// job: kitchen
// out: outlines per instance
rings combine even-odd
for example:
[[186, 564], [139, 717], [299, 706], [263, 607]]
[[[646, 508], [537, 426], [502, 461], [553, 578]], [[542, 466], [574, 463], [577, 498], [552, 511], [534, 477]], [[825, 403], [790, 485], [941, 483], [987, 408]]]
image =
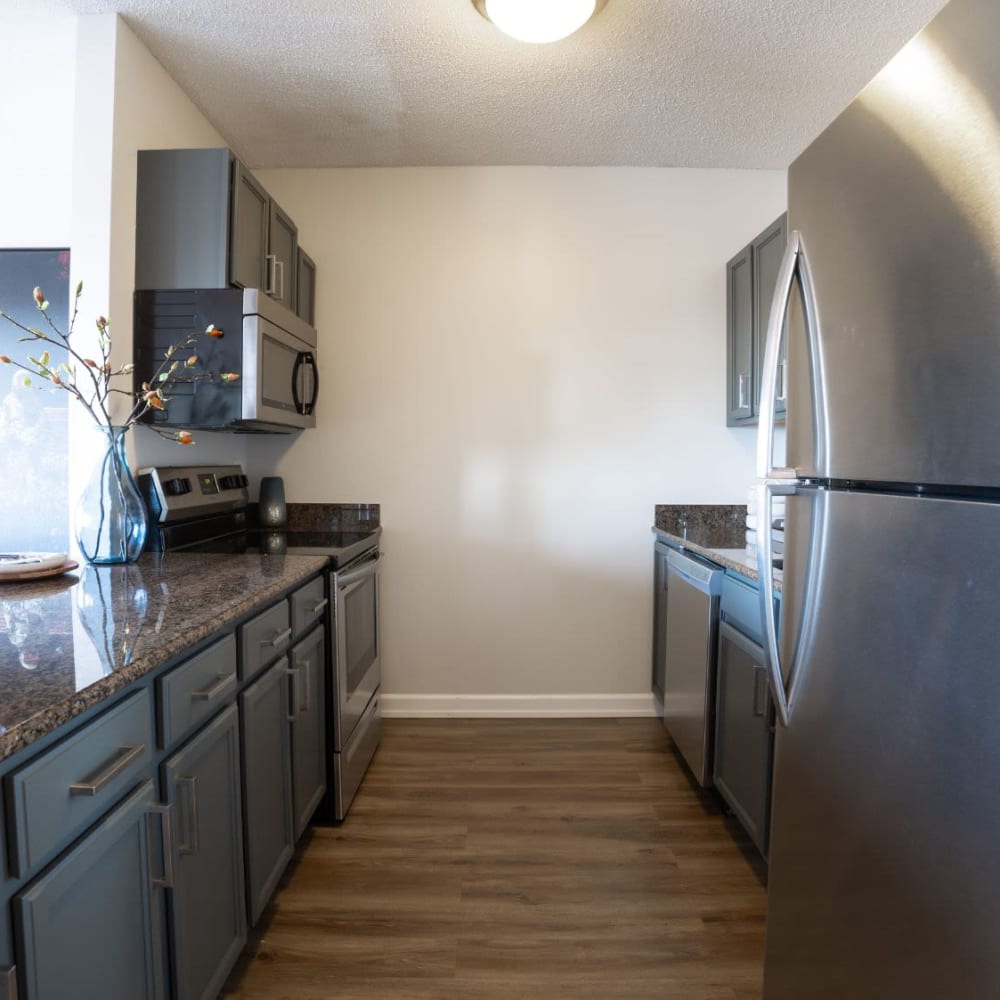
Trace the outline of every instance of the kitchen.
[[[321, 273], [318, 314], [337, 318], [336, 354], [345, 361], [327, 376], [320, 428], [295, 440], [239, 442], [252, 477], [279, 471], [295, 500], [376, 499], [384, 505], [389, 572], [385, 572], [385, 685], [401, 714], [463, 711], [648, 713], [649, 525], [656, 502], [745, 502], [754, 445], [752, 431], [725, 429], [720, 412], [724, 311], [720, 264], [784, 208], [784, 171], [448, 168], [401, 171], [259, 172], [268, 187], [297, 219]], [[113, 317], [129, 315], [127, 164], [100, 163], [107, 132], [133, 138], [132, 149], [164, 144], [220, 145], [123, 27], [101, 23], [84, 27], [95, 62], [113, 44], [122, 102], [112, 124], [84, 99], [102, 77], [86, 75], [77, 102], [94, 115], [71, 212], [83, 216], [83, 238], [47, 239], [83, 252], [106, 231], [108, 200], [116, 239], [108, 239], [104, 280]], [[142, 441], [143, 461], [169, 461], [158, 441]], [[159, 109], [175, 107], [174, 122], [153, 121], [139, 93]], [[81, 263], [81, 275], [99, 295], [103, 275]], [[352, 241], [338, 250], [327, 244], [346, 230]], [[524, 623], [514, 634], [503, 623]]]

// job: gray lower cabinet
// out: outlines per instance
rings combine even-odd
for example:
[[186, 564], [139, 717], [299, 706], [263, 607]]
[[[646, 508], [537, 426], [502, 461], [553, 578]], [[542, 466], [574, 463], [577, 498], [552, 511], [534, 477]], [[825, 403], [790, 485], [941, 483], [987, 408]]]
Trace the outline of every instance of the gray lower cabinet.
[[7, 849], [5, 833], [5, 816], [2, 796], [0, 796], [0, 890], [0, 897], [5, 905], [0, 906], [0, 1000], [17, 1000], [15, 964], [12, 931], [10, 924], [10, 909], [6, 902], [13, 890], [7, 867]]
[[25, 1000], [118, 1000], [160, 1000], [166, 996], [160, 917], [163, 902], [158, 899], [170, 877], [167, 841], [161, 835], [166, 814], [157, 810], [152, 782], [146, 781], [103, 819], [96, 827], [14, 898], [14, 910], [23, 951], [18, 960], [19, 985]]
[[769, 696], [763, 649], [756, 643], [723, 619], [720, 623], [717, 668], [714, 783], [763, 856], [767, 858], [773, 751], [773, 710]]
[[172, 946], [172, 972], [175, 1000], [207, 1000], [217, 995], [246, 941], [245, 895], [238, 712], [232, 704], [191, 741], [162, 765], [163, 792], [174, 813], [176, 854], [174, 886], [170, 895], [169, 917]]
[[251, 924], [256, 924], [265, 906], [293, 852], [294, 840], [289, 726], [290, 722], [289, 661], [284, 656], [242, 693], [240, 699], [243, 728], [243, 757], [246, 851], [247, 897]]
[[325, 692], [324, 688], [325, 630], [320, 625], [292, 649], [290, 660], [293, 707], [291, 733], [293, 789], [294, 834], [298, 841], [326, 791]]
[[654, 614], [652, 654], [652, 671], [651, 688], [662, 709], [666, 674], [666, 638], [668, 573], [667, 568], [667, 555], [670, 550], [666, 544], [657, 541], [654, 548], [654, 581], [653, 606]]

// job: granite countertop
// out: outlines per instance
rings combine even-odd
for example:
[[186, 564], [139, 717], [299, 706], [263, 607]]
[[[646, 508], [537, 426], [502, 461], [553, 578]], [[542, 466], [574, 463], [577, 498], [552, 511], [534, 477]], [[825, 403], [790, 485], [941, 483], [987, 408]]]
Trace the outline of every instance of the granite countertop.
[[[746, 506], [698, 505], [657, 505], [655, 509], [655, 522], [653, 529], [657, 536], [753, 580], [759, 580], [756, 555], [747, 553], [745, 546]], [[774, 585], [777, 592], [781, 592], [783, 575], [781, 570], [774, 570]]]
[[70, 574], [36, 582], [0, 583], [0, 761], [8, 757], [209, 636], [224, 629], [326, 566], [325, 556], [150, 553], [129, 566], [85, 566]]

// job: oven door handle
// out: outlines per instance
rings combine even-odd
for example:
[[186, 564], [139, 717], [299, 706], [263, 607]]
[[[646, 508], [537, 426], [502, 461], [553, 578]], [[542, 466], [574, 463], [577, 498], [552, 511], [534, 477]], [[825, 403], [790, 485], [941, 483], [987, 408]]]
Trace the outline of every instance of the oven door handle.
[[362, 566], [344, 573], [334, 573], [335, 584], [339, 591], [366, 579], [374, 574], [378, 568], [378, 563], [381, 558], [381, 553], [377, 550]]

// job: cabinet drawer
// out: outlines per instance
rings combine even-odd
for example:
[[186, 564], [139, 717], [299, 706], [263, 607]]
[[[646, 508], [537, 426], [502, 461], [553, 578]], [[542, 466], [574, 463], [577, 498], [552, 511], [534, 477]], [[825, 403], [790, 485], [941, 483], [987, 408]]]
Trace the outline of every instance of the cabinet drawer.
[[50, 857], [95, 821], [148, 772], [150, 766], [152, 737], [149, 693], [141, 690], [105, 714], [83, 726], [73, 736], [42, 754], [7, 778], [16, 840], [10, 855], [17, 876], [24, 876]]
[[213, 714], [234, 695], [237, 679], [235, 636], [230, 635], [178, 666], [157, 681], [160, 747], [167, 748]]
[[292, 634], [290, 624], [288, 601], [282, 600], [241, 626], [239, 633], [242, 680], [246, 680], [256, 675], [262, 668], [282, 654], [289, 646]]
[[324, 578], [319, 577], [294, 592], [291, 596], [291, 621], [293, 633], [293, 638], [297, 639], [303, 636], [311, 627], [315, 623], [322, 619], [328, 602], [325, 595]]

